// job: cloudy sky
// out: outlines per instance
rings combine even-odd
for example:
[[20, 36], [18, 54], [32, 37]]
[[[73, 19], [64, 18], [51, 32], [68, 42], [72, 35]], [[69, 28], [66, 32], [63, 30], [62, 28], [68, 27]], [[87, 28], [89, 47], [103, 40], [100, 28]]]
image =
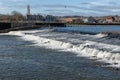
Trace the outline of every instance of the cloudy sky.
[[31, 13], [34, 14], [40, 13], [41, 14], [45, 14], [60, 15], [60, 16], [63, 15], [73, 15], [90, 16], [96, 16], [113, 15], [120, 15], [120, 2], [119, 2], [120, 0], [0, 0], [0, 13], [9, 14], [13, 11], [18, 11], [22, 13], [22, 14], [26, 14], [26, 6], [29, 4], [31, 7]]

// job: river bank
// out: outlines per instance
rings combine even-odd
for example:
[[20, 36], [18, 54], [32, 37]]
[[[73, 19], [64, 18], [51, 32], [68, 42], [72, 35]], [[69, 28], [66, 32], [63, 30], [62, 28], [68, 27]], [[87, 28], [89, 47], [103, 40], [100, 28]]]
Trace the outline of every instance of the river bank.
[[97, 25], [106, 26], [111, 26], [109, 25], [115, 26], [119, 26], [120, 24], [120, 23], [68, 23], [65, 25], [69, 27], [71, 26], [75, 27], [73, 26], [80, 26], [84, 25], [85, 27], [85, 25], [88, 26], [90, 25], [93, 26], [91, 25], [96, 26], [94, 25], [99, 26]]

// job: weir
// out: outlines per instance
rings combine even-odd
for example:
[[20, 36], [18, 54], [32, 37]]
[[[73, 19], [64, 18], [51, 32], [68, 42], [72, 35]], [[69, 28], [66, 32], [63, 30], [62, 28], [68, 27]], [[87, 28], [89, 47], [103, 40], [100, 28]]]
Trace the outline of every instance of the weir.
[[11, 23], [9, 22], [0, 22], [0, 30], [5, 29], [11, 28]]
[[65, 27], [66, 25], [66, 23], [58, 22], [48, 22], [34, 21], [20, 21], [18, 22], [0, 22], [0, 32], [7, 32], [13, 30], [25, 30], [23, 29], [27, 30], [25, 29], [31, 29], [43, 27]]
[[[61, 40], [57, 38], [53, 38], [53, 39], [49, 37], [46, 38], [45, 36], [40, 36], [41, 31], [39, 29], [39, 31], [36, 32], [36, 31], [33, 33], [32, 31], [31, 34], [27, 34], [30, 32], [22, 31], [24, 32], [20, 31], [14, 32], [15, 31], [8, 33], [11, 35], [18, 35], [22, 37], [19, 37], [26, 41], [31, 41], [36, 44], [34, 44], [34, 46], [38, 46], [42, 47], [40, 46], [44, 47], [43, 46], [47, 48], [58, 50], [73, 52], [77, 54], [77, 56], [90, 57], [88, 58], [96, 59], [100, 60], [104, 62], [112, 64], [109, 66], [118, 67], [120, 66], [120, 52], [119, 54], [120, 47], [115, 45], [113, 45], [102, 43], [95, 42], [89, 41], [85, 42], [87, 41], [83, 41], [83, 43], [81, 43], [75, 44], [71, 42], [64, 40]], [[68, 36], [72, 36], [71, 37], [73, 36], [70, 34], [66, 34], [67, 35], [68, 39], [67, 37], [67, 40], [69, 39], [69, 40], [73, 39], [69, 37]], [[38, 35], [34, 35], [35, 32], [36, 33], [38, 32], [40, 33]], [[107, 47], [110, 46], [108, 51], [106, 48], [105, 50], [105, 47]], [[61, 36], [59, 32], [59, 36], [60, 35], [59, 37]], [[82, 42], [81, 40], [78, 41]], [[53, 35], [54, 37], [56, 36], [54, 35]], [[48, 33], [47, 35], [49, 36]], [[116, 52], [113, 51], [118, 51]], [[65, 36], [65, 34], [63, 35]]]

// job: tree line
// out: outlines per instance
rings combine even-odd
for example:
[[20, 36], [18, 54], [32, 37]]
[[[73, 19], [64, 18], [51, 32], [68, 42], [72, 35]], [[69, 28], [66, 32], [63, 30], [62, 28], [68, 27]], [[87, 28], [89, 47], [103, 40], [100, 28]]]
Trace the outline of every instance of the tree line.
[[26, 16], [23, 16], [20, 12], [14, 11], [10, 14], [2, 15], [0, 17], [0, 21], [22, 21], [26, 19]]

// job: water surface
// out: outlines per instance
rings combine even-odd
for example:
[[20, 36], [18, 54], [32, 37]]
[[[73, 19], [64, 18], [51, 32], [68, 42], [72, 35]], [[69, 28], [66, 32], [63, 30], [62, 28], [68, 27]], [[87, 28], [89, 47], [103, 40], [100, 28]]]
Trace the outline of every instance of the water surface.
[[61, 28], [57, 28], [56, 30], [62, 32], [80, 32], [91, 33], [95, 33], [95, 34], [107, 31], [115, 31], [113, 32], [118, 31], [116, 32], [120, 31], [120, 26], [114, 26], [110, 25], [112, 26], [108, 25], [110, 26], [105, 25], [107, 26], [101, 25], [95, 25], [97, 26], [93, 25], [85, 25], [87, 26], [82, 25], [80, 26], [66, 27]]
[[77, 57], [76, 54], [69, 52], [65, 52], [49, 49], [47, 49], [43, 47], [31, 46], [33, 43], [21, 40], [19, 37], [13, 36], [0, 36], [0, 79], [3, 80], [119, 80], [120, 78], [120, 74], [118, 73], [103, 67], [98, 66], [94, 64], [93, 60], [91, 60], [81, 57]]

